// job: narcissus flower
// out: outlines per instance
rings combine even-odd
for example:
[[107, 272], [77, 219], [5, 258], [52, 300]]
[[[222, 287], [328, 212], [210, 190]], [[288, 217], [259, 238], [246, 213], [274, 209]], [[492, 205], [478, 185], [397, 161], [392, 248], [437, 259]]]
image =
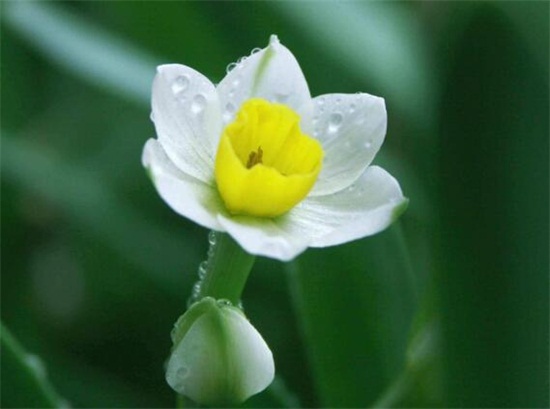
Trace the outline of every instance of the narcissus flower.
[[147, 141], [142, 159], [161, 197], [178, 213], [210, 229], [227, 232], [249, 253], [284, 260], [292, 259], [308, 247], [325, 247], [343, 243], [377, 233], [393, 222], [405, 210], [407, 202], [397, 181], [382, 168], [370, 165], [385, 137], [387, 121], [384, 99], [364, 93], [350, 94], [329, 94], [312, 98], [302, 71], [291, 52], [272, 35], [269, 45], [234, 64], [222, 81], [216, 86], [200, 73], [186, 66], [176, 64], [159, 66], [153, 85], [152, 116], [158, 138]]

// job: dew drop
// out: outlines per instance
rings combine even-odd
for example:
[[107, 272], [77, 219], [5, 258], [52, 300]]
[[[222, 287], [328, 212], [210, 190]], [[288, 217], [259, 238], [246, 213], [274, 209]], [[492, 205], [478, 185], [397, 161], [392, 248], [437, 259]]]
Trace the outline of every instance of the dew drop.
[[199, 266], [198, 273], [199, 279], [202, 280], [206, 277], [208, 265], [208, 262], [206, 261], [202, 261]]
[[204, 110], [206, 106], [207, 102], [207, 101], [206, 97], [202, 94], [198, 94], [194, 96], [191, 106], [191, 110], [194, 114], [198, 114]]
[[150, 114], [150, 120], [153, 122], [155, 122], [154, 114], [152, 111]]
[[355, 104], [351, 104], [349, 108], [349, 112], [351, 113], [355, 112], [356, 108], [356, 105]]
[[371, 148], [372, 144], [372, 141], [369, 140], [364, 143], [364, 147], [368, 149]]
[[189, 85], [189, 77], [186, 75], [179, 75], [181, 76], [177, 76], [172, 84], [172, 89], [173, 93], [177, 96], [186, 91]]
[[280, 42], [277, 36], [277, 35], [272, 34], [270, 37], [269, 44], [271, 46], [275, 46], [280, 44]]
[[178, 368], [176, 372], [176, 376], [181, 379], [181, 378], [185, 378], [189, 371], [187, 367], [183, 367]]
[[232, 306], [232, 302], [227, 299], [221, 299], [217, 300], [217, 305], [220, 307], [225, 307]]
[[276, 92], [274, 97], [275, 101], [276, 102], [283, 103], [287, 101], [289, 97], [289, 93], [277, 92]]
[[198, 298], [201, 290], [201, 283], [200, 281], [196, 283], [195, 283], [193, 287], [192, 293], [192, 297], [195, 301]]
[[210, 245], [215, 245], [217, 240], [217, 236], [215, 232], [214, 231], [210, 231], [208, 235], [208, 241]]
[[238, 66], [238, 64], [234, 62], [233, 62], [229, 64], [228, 65], [226, 68], [226, 72], [229, 73], [233, 70]]
[[257, 48], [252, 49], [251, 53], [249, 54], [252, 55], [253, 55], [261, 51], [261, 48], [255, 47]]
[[325, 101], [324, 98], [320, 97], [322, 98], [317, 98], [316, 101], [318, 106], [320, 106], [324, 105]]
[[227, 103], [225, 107], [225, 108], [223, 116], [224, 120], [227, 122], [231, 119], [235, 111], [235, 106], [231, 103]]
[[333, 133], [337, 132], [341, 125], [343, 120], [343, 118], [342, 114], [335, 112], [337, 113], [332, 113], [329, 118], [329, 124], [328, 129], [329, 133]]

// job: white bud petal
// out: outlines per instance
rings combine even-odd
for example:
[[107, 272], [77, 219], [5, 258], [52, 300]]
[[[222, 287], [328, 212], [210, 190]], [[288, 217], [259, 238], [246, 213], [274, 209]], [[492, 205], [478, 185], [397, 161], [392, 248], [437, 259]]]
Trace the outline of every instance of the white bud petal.
[[261, 336], [246, 318], [241, 310], [226, 302], [207, 297], [192, 306], [177, 322], [173, 335], [174, 346], [167, 366], [166, 377], [168, 383], [175, 391], [188, 397], [200, 404], [209, 405], [219, 405], [240, 404], [253, 395], [262, 391], [272, 382], [274, 375], [274, 364], [271, 351]]

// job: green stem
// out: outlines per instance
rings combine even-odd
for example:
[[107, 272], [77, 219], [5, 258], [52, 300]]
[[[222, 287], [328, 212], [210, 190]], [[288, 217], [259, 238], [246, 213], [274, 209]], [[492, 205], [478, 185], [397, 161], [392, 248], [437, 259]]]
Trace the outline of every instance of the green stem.
[[209, 258], [205, 265], [200, 267], [204, 269], [202, 281], [200, 283], [200, 289], [197, 295], [197, 299], [210, 296], [216, 299], [227, 299], [235, 305], [239, 303], [247, 279], [254, 263], [255, 257], [244, 251], [228, 234], [216, 232], [211, 232], [209, 238], [210, 243]]

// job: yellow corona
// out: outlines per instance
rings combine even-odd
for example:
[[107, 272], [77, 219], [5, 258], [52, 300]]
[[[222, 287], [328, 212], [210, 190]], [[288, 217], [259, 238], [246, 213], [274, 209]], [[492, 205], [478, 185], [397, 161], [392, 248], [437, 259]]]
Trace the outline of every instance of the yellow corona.
[[323, 151], [319, 142], [302, 132], [299, 125], [300, 119], [299, 115], [285, 105], [270, 102], [257, 98], [249, 100], [242, 105], [234, 121], [225, 128], [221, 137], [216, 157], [215, 168], [215, 177], [219, 192], [229, 212], [235, 214], [272, 218], [284, 214], [305, 198], [313, 186], [322, 167]]

